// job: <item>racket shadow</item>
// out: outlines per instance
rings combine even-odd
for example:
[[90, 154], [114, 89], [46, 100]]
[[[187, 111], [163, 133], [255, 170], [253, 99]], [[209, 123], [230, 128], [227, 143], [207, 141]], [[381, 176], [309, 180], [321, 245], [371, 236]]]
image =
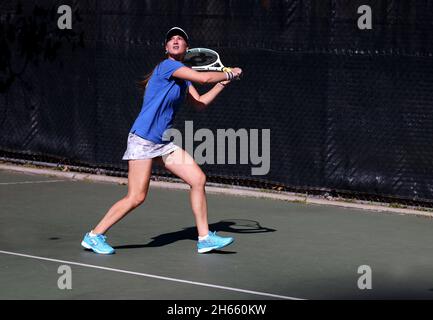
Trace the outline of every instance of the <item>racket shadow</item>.
[[[187, 240], [197, 241], [197, 230], [195, 226], [193, 226], [178, 231], [162, 234], [152, 238], [150, 242], [146, 244], [134, 244], [114, 246], [113, 249], [134, 249], [152, 247], [160, 247], [172, 244], [178, 241]], [[233, 233], [237, 234], [254, 233], [261, 233], [274, 232], [277, 230], [261, 226], [257, 221], [241, 219], [229, 219], [227, 220], [223, 220], [217, 223], [209, 224], [209, 229], [212, 231]], [[235, 252], [215, 250], [214, 253], [226, 254], [235, 253]]]

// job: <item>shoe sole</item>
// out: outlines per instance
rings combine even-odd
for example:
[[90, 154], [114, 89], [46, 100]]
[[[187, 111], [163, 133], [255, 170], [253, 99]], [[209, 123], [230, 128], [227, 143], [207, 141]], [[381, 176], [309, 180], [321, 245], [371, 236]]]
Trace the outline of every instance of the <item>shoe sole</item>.
[[91, 250], [96, 253], [101, 254], [110, 255], [108, 254], [113, 254], [114, 252], [115, 251], [111, 252], [102, 252], [98, 250], [93, 248], [85, 242], [83, 241], [82, 240], [81, 245], [85, 248]]
[[211, 251], [215, 249], [219, 249], [221, 247], [215, 246], [217, 247], [210, 247], [206, 248], [198, 249], [198, 253], [203, 253]]
[[209, 247], [207, 248], [198, 249], [198, 253], [205, 253], [216, 249], [220, 249], [225, 247], [231, 244], [235, 240], [233, 240], [228, 243], [222, 246]]

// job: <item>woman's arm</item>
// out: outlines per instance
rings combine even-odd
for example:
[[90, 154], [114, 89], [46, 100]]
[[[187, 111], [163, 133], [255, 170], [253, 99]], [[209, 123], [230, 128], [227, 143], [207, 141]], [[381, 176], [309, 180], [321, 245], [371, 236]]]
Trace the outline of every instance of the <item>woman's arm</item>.
[[223, 84], [228, 82], [230, 81], [225, 81], [222, 83], [218, 83], [210, 90], [206, 93], [200, 96], [196, 89], [191, 85], [189, 87], [187, 99], [189, 103], [199, 110], [202, 110], [206, 108], [216, 97], [219, 93], [221, 93], [224, 88], [227, 84]]
[[[181, 67], [172, 74], [173, 77], [201, 84], [206, 84], [217, 83], [223, 81], [228, 80], [226, 72], [198, 72], [190, 68], [186, 67]], [[232, 72], [234, 77], [239, 77], [242, 72], [241, 68], [233, 68], [231, 72]]]

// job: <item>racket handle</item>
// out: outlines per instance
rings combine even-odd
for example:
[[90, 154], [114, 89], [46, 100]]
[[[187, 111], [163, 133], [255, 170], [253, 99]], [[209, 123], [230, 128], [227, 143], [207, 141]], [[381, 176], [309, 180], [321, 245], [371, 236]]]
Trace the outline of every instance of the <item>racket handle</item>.
[[[221, 70], [224, 72], [232, 72], [232, 68], [229, 67], [225, 67]], [[235, 80], [240, 80], [240, 77], [236, 77]]]

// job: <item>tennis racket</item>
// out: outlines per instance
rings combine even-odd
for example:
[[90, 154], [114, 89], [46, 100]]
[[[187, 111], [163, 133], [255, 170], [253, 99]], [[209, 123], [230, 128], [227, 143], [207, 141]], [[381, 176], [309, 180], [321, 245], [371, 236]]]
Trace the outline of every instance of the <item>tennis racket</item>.
[[219, 54], [215, 51], [210, 49], [204, 48], [193, 48], [188, 50], [185, 56], [183, 63], [187, 66], [197, 71], [214, 71], [231, 72], [231, 67], [225, 67], [221, 61]]

